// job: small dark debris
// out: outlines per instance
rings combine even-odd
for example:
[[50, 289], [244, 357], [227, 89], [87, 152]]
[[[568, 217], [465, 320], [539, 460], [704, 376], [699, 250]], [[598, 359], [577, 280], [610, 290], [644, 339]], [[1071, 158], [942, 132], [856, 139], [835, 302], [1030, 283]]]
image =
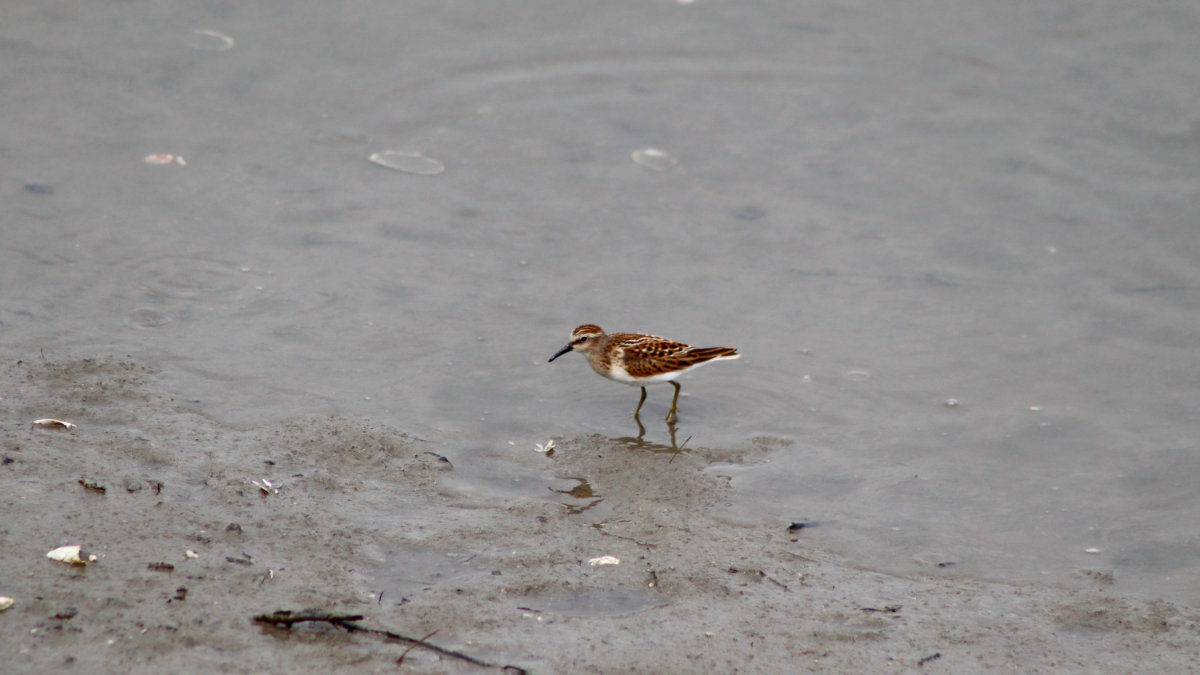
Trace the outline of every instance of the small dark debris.
[[790, 590], [788, 586], [774, 578], [767, 575], [763, 572], [763, 578], [764, 578], [771, 583], [781, 588], [785, 591], [789, 591]]
[[100, 492], [102, 494], [106, 494], [106, 487], [88, 479], [82, 477], [78, 479], [78, 483], [86, 489]]
[[954, 566], [957, 563], [953, 561], [944, 561], [937, 564], [938, 568], [945, 568]]
[[441, 462], [448, 463], [446, 464], [451, 464], [450, 460], [444, 456], [431, 451], [427, 451], [422, 454], [432, 455], [437, 458]]
[[188, 592], [188, 589], [184, 587], [176, 588], [176, 595], [171, 600], [184, 601]]
[[501, 576], [502, 572], [499, 570], [492, 570], [490, 575], [497, 576]]
[[941, 657], [940, 652], [936, 652], [918, 660], [917, 663], [918, 666], [922, 666], [929, 662], [933, 661]]
[[766, 213], [763, 209], [752, 205], [747, 205], [735, 212], [735, 217], [742, 220], [749, 221], [754, 221], [765, 217]]
[[932, 273], [927, 273], [924, 278], [925, 282], [935, 286], [952, 287], [957, 287], [961, 285], [957, 282], [936, 276]]
[[67, 609], [54, 615], [52, 618], [56, 620], [63, 620], [63, 621], [71, 619], [79, 613], [76, 607], [68, 607]]
[[48, 195], [53, 194], [55, 190], [53, 186], [42, 184], [26, 184], [24, 187], [25, 191], [35, 194]]
[[173, 564], [162, 562], [152, 562], [147, 564], [147, 569], [153, 571], [172, 572], [176, 568]]
[[127, 481], [126, 480], [124, 487], [126, 491], [130, 493], [134, 493], [139, 491], [143, 489], [143, 486], [141, 482], [137, 480], [132, 479]]
[[889, 605], [881, 608], [865, 607], [859, 608], [863, 611], [869, 612], [892, 613], [898, 613], [902, 609], [902, 605]]
[[276, 462], [272, 460], [263, 460], [263, 463], [269, 466], [273, 466], [277, 463]]
[[156, 482], [155, 485], [155, 493], [156, 495], [160, 494], [163, 488], [163, 484], [160, 482]]
[[227, 556], [226, 557], [227, 562], [238, 564], [246, 565], [248, 566], [252, 564], [251, 560], [247, 558], [238, 558]]
[[12, 463], [16, 461], [12, 458], [7, 456], [5, 456], [2, 461], [2, 465], [7, 465]]
[[[307, 609], [294, 612], [290, 610], [281, 610], [271, 613], [254, 616], [253, 620], [257, 622], [273, 624], [278, 627], [290, 629], [295, 623], [312, 622], [325, 622], [343, 626], [347, 623], [362, 620], [364, 615], [342, 615], [326, 612], [316, 609]], [[351, 630], [363, 630], [355, 627]]]
[[790, 524], [787, 529], [789, 531], [796, 531], [808, 528], [813, 526], [813, 523], [809, 522], [797, 521]]
[[230, 523], [226, 528], [226, 532], [234, 533], [239, 534], [243, 534], [243, 530], [239, 523]]

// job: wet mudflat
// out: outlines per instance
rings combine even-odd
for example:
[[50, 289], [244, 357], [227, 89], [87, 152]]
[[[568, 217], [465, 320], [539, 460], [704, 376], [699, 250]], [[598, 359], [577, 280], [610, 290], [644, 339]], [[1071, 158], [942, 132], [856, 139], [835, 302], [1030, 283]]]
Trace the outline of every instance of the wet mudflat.
[[[761, 462], [780, 449], [778, 439], [761, 438], [733, 450], [663, 446], [595, 436], [560, 438], [549, 456], [521, 447], [513, 480], [536, 486], [524, 496], [479, 493], [461, 480], [462, 462], [489, 462], [514, 450], [499, 446], [490, 453], [433, 453], [431, 443], [361, 417], [338, 416], [301, 419], [236, 431], [188, 410], [187, 402], [162, 387], [159, 372], [127, 359], [102, 356], [47, 362], [35, 357], [0, 371], [7, 419], [36, 418], [49, 411], [78, 425], [71, 430], [4, 427], [2, 590], [17, 602], [1, 615], [0, 639], [11, 671], [266, 672], [352, 668], [359, 672], [487, 672], [507, 665], [533, 672], [960, 672], [989, 668], [1046, 672], [1185, 672], [1200, 646], [1196, 608], [1113, 593], [1105, 573], [1094, 573], [1081, 588], [991, 582], [963, 577], [951, 565], [903, 575], [875, 571], [813, 544], [808, 535], [822, 524], [721, 517], [733, 489], [719, 467]], [[360, 616], [361, 633], [319, 621], [285, 628], [253, 619], [281, 610]], [[99, 559], [83, 567], [47, 560], [43, 553], [62, 544], [80, 544]], [[402, 642], [377, 631], [421, 639], [473, 661]]]

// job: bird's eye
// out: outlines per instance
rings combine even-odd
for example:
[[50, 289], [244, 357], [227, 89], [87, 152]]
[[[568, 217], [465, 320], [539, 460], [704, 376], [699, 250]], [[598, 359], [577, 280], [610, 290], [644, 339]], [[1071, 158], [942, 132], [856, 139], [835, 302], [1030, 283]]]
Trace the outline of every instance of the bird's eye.
[[579, 338], [580, 343], [581, 342], [585, 342], [590, 338], [587, 336], [583, 336]]

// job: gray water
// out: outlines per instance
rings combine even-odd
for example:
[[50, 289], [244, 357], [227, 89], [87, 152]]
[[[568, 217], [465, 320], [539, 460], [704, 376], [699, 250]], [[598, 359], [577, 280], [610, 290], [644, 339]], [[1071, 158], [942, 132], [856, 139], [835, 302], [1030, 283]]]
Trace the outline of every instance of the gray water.
[[[160, 369], [183, 406], [240, 428], [306, 415], [357, 414], [425, 438], [465, 466], [569, 435], [633, 436], [637, 391], [599, 378], [576, 355], [545, 363], [581, 322], [742, 350], [742, 360], [712, 365], [684, 379], [678, 442], [709, 447], [777, 446], [767, 462], [707, 468], [734, 481], [730, 521], [814, 522], [813, 538], [869, 568], [907, 572], [946, 564], [975, 577], [1073, 584], [1083, 570], [1113, 570], [1117, 589], [1200, 603], [1200, 425], [1196, 311], [1200, 302], [1200, 7], [1193, 2], [885, 3], [441, 2], [9, 4], [0, 21], [0, 189], [3, 193], [0, 324], [7, 359], [119, 353]], [[649, 442], [666, 444], [669, 387], [652, 388], [643, 414]], [[421, 173], [391, 170], [368, 159], [385, 150], [423, 155], [410, 161]], [[146, 164], [153, 152], [182, 157], [185, 163]]]

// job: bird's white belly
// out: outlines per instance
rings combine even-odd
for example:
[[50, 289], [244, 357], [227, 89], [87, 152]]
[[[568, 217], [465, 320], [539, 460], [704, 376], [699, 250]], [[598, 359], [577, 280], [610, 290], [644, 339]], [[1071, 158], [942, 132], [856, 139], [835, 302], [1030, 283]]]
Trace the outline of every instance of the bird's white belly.
[[679, 376], [695, 367], [683, 370], [653, 375], [648, 377], [636, 378], [631, 376], [623, 370], [618, 369], [614, 369], [609, 373], [604, 374], [607, 378], [632, 386], [643, 386], [648, 384], [661, 383], [667, 382], [675, 379]]

